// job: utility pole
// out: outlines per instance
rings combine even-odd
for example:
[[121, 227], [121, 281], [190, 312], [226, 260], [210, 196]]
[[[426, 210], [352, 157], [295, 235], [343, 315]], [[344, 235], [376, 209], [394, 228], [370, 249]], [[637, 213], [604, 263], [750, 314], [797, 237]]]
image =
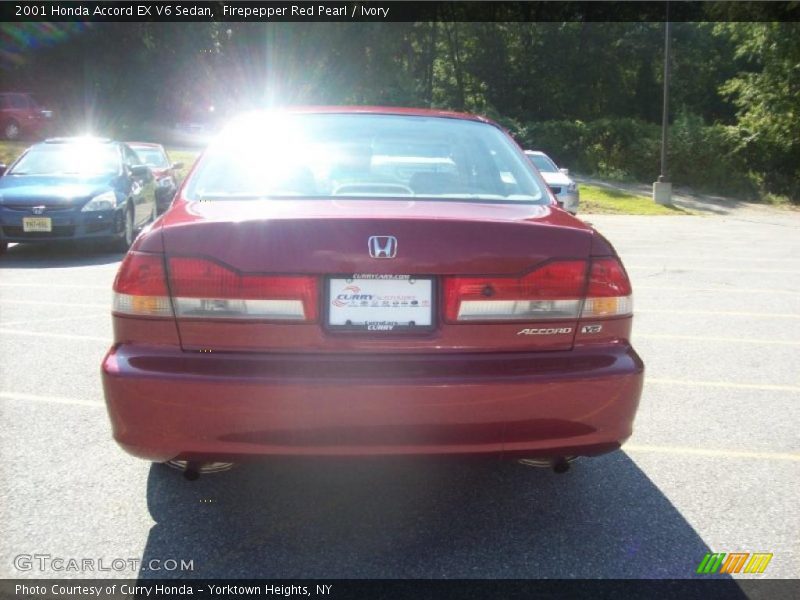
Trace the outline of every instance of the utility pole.
[[666, 6], [665, 34], [663, 80], [662, 136], [661, 149], [660, 174], [657, 181], [653, 183], [653, 200], [659, 204], [671, 204], [671, 199], [672, 185], [669, 181], [667, 170], [667, 156], [669, 87], [670, 65], [670, 33], [669, 10], [669, 1]]

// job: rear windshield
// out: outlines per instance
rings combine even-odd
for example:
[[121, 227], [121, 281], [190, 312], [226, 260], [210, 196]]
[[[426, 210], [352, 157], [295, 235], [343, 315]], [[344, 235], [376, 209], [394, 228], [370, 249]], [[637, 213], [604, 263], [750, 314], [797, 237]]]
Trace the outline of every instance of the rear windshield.
[[152, 167], [161, 168], [169, 166], [169, 161], [162, 149], [155, 147], [131, 146], [143, 164]]
[[119, 171], [120, 165], [120, 159], [117, 147], [111, 144], [91, 143], [75, 142], [77, 143], [47, 143], [34, 146], [24, 154], [8, 173], [12, 175], [65, 175], [92, 176], [106, 174], [113, 174]]
[[529, 164], [508, 137], [496, 127], [481, 122], [439, 117], [353, 114], [285, 114], [247, 118], [232, 125], [210, 146], [187, 185], [185, 193], [189, 200], [298, 197], [317, 198], [338, 197], [448, 199], [472, 201], [549, 203]]
[[528, 157], [535, 166], [542, 172], [558, 172], [558, 168], [554, 162], [548, 157], [544, 155], [527, 154]]

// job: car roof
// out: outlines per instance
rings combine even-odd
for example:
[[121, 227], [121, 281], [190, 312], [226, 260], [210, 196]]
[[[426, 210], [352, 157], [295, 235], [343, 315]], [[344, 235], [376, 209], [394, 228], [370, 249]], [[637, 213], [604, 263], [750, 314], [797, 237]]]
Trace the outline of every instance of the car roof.
[[145, 147], [150, 148], [163, 149], [163, 144], [144, 142], [127, 141], [126, 144], [131, 147]]
[[109, 138], [105, 138], [86, 136], [74, 136], [72, 137], [58, 137], [45, 139], [42, 143], [47, 144], [51, 144], [74, 143], [78, 142], [91, 143], [103, 143], [101, 144], [118, 143]]
[[360, 106], [346, 105], [344, 106], [304, 106], [288, 107], [280, 110], [287, 113], [310, 114], [369, 114], [432, 117], [439, 117], [475, 121], [488, 123], [494, 125], [498, 125], [488, 118], [470, 113], [433, 109], [402, 107], [372, 106]]
[[541, 151], [531, 150], [525, 150], [524, 153], [529, 155], [548, 156], [547, 154]]

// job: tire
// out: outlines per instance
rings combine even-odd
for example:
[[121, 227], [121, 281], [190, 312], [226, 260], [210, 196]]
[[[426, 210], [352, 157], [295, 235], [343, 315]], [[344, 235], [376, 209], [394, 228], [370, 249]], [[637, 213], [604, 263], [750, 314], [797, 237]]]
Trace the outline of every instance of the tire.
[[6, 242], [0, 242], [0, 256], [2, 256], [6, 251], [8, 247], [8, 243]]
[[3, 138], [10, 140], [16, 140], [20, 139], [21, 135], [21, 130], [18, 123], [14, 120], [10, 120], [3, 124]]
[[129, 249], [135, 238], [135, 229], [133, 211], [129, 205], [125, 211], [123, 231], [119, 238], [118, 236], [115, 241], [115, 248], [121, 252], [125, 252]]

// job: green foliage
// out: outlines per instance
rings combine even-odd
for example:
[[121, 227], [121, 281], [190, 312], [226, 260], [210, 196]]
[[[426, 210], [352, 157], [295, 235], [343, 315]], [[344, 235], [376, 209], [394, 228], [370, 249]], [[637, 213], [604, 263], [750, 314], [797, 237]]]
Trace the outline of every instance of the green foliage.
[[[552, 121], [520, 125], [515, 131], [515, 136], [525, 148], [544, 150], [559, 163], [581, 172], [617, 180], [653, 181], [659, 176], [660, 167], [661, 129], [658, 125], [628, 118], [589, 121]], [[668, 176], [674, 183], [692, 186], [697, 189], [753, 197], [757, 190], [757, 179], [748, 171], [746, 159], [739, 150], [735, 128], [718, 124], [706, 125], [700, 117], [686, 114], [679, 116], [669, 129]]]
[[[32, 91], [57, 111], [65, 135], [89, 131], [110, 136], [157, 138], [180, 122], [204, 122], [212, 105], [216, 121], [246, 109], [290, 104], [373, 104], [433, 107], [479, 112], [497, 118], [529, 146], [541, 147], [572, 168], [620, 178], [655, 179], [659, 170], [664, 24], [635, 22], [536, 22], [537, 8], [527, 3], [500, 9], [487, 2], [487, 22], [465, 22], [455, 4], [430, 9], [438, 22], [246, 23], [97, 23], [82, 29], [58, 23], [33, 44], [11, 43], [0, 66], [4, 88]], [[710, 15], [730, 13], [725, 23], [673, 23], [672, 44], [670, 178], [717, 192], [776, 194], [800, 200], [800, 24], [791, 21], [776, 23], [741, 17], [758, 3], [712, 3]]]

